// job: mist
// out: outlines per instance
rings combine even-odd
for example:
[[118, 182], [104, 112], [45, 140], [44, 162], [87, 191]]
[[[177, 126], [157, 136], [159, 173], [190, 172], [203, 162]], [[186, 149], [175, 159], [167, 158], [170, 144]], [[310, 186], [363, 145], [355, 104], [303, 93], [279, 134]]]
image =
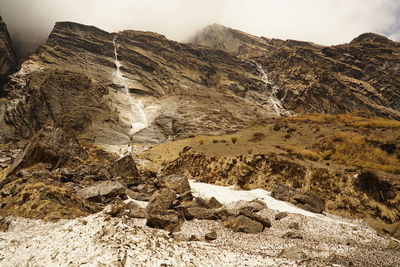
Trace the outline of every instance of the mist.
[[326, 45], [345, 43], [364, 32], [376, 32], [398, 41], [400, 37], [400, 0], [245, 0], [95, 0], [0, 0], [0, 14], [7, 25], [19, 56], [24, 57], [45, 41], [56, 21], [72, 21], [90, 25], [112, 32], [128, 29], [152, 31], [164, 34], [167, 38], [179, 41], [184, 41], [199, 30], [208, 25], [214, 23], [220, 24], [256, 35], [271, 38], [304, 40]]

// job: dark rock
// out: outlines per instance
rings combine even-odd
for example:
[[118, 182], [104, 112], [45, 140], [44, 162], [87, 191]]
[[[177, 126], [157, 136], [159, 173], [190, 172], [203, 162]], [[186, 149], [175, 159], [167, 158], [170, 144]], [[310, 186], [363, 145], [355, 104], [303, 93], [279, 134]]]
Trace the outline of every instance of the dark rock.
[[150, 212], [148, 212], [146, 225], [150, 227], [155, 228], [163, 229], [169, 231], [175, 231], [179, 230], [181, 225], [182, 225], [183, 221], [180, 216], [179, 213], [173, 210], [153, 210]]
[[241, 210], [239, 214], [242, 215], [243, 215], [249, 218], [262, 224], [264, 228], [270, 228], [272, 225], [269, 219], [265, 217], [258, 215], [251, 211], [247, 210]]
[[205, 240], [212, 241], [212, 240], [216, 240], [217, 238], [217, 233], [214, 231], [210, 232], [205, 234]]
[[89, 201], [107, 203], [111, 201], [115, 198], [121, 195], [125, 194], [125, 192], [126, 188], [120, 182], [114, 181], [104, 181], [106, 182], [101, 182], [89, 187], [81, 189], [77, 191], [77, 195], [81, 198]]
[[293, 232], [289, 232], [285, 233], [282, 237], [282, 238], [297, 239], [303, 239], [303, 238], [299, 233]]
[[354, 181], [353, 182], [355, 187], [357, 191], [363, 192], [374, 199], [379, 202], [386, 202], [387, 200], [391, 200], [395, 198], [397, 193], [395, 187], [390, 183], [386, 181], [381, 180], [376, 173], [369, 171], [364, 171], [354, 177]]
[[178, 194], [183, 194], [191, 190], [189, 182], [187, 178], [188, 177], [186, 177], [182, 175], [170, 175], [162, 178], [163, 181], [165, 186], [174, 191]]
[[188, 240], [189, 241], [199, 241], [199, 238], [195, 235], [191, 235]]
[[177, 200], [180, 202], [184, 202], [191, 201], [193, 200], [193, 196], [191, 192], [189, 191], [188, 191], [184, 193], [178, 196], [177, 195]]
[[48, 125], [36, 133], [32, 138], [30, 142], [23, 151], [17, 156], [9, 170], [7, 175], [15, 174], [18, 170], [32, 166], [38, 163], [46, 163], [51, 164], [53, 170], [54, 169], [60, 167], [71, 158], [79, 156], [85, 158], [86, 154], [79, 144], [74, 136], [67, 133], [60, 128], [56, 128], [50, 125]]
[[124, 209], [124, 203], [120, 202], [116, 202], [116, 203], [111, 204], [105, 207], [104, 211], [104, 214], [111, 215], [109, 216], [116, 217], [122, 215], [122, 213]]
[[279, 212], [279, 213], [275, 215], [275, 220], [280, 220], [288, 216], [288, 213], [286, 212]]
[[164, 188], [157, 191], [152, 195], [146, 208], [147, 212], [150, 212], [154, 210], [166, 210], [170, 208], [176, 199], [176, 195], [173, 191], [168, 188]]
[[248, 210], [253, 212], [257, 212], [267, 208], [267, 205], [263, 202], [259, 200], [246, 201], [240, 200], [242, 201], [238, 201], [235, 206], [239, 210]]
[[210, 209], [201, 207], [193, 206], [189, 206], [189, 207], [182, 209], [184, 210], [183, 212], [185, 219], [190, 220], [194, 219], [209, 220], [217, 220], [226, 218], [228, 215], [225, 209]]
[[[13, 47], [10, 36], [8, 32], [6, 24], [2, 21], [1, 16], [0, 18], [0, 86], [6, 76], [16, 71], [17, 69], [17, 62], [15, 53], [13, 49]], [[0, 95], [1, 97], [1, 93], [0, 91]]]
[[134, 160], [130, 154], [129, 154], [113, 162], [111, 167], [109, 171], [112, 176], [117, 177], [115, 176], [126, 177], [136, 177], [140, 176], [139, 172], [138, 171]]
[[277, 185], [273, 190], [271, 196], [279, 200], [285, 201], [289, 202], [306, 210], [316, 213], [322, 213], [325, 209], [325, 201], [321, 198], [311, 193], [298, 190], [288, 186], [281, 185]]
[[199, 207], [201, 207], [208, 208], [208, 204], [206, 200], [202, 198], [198, 197], [196, 197], [195, 199], [194, 197], [193, 204]]
[[240, 215], [240, 216], [232, 218], [227, 219], [224, 223], [226, 227], [230, 228], [234, 231], [236, 232], [253, 233], [258, 233], [262, 232], [264, 228], [263, 224], [246, 216], [242, 215]]
[[219, 208], [223, 207], [223, 204], [218, 201], [215, 197], [212, 197], [206, 201], [206, 204], [208, 208], [213, 209]]
[[124, 209], [128, 211], [127, 215], [131, 218], [143, 218], [143, 219], [147, 217], [147, 213], [145, 208], [143, 208], [134, 202], [129, 202], [129, 203], [125, 205]]
[[0, 232], [4, 232], [8, 231], [9, 227], [10, 223], [11, 225], [11, 220], [8, 218], [7, 218], [0, 216]]

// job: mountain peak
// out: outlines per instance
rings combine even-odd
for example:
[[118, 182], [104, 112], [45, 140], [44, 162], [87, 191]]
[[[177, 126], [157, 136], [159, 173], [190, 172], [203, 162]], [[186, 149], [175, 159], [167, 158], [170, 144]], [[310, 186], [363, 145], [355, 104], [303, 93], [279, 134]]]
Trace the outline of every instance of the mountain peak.
[[351, 44], [372, 42], [379, 43], [393, 43], [393, 41], [386, 37], [375, 33], [369, 32], [368, 33], [364, 33], [355, 38], [351, 41]]
[[215, 23], [208, 26], [199, 31], [193, 36], [189, 39], [189, 43], [197, 45], [205, 46], [220, 50], [237, 55], [240, 51], [242, 44], [266, 45], [266, 41], [260, 38], [250, 34]]

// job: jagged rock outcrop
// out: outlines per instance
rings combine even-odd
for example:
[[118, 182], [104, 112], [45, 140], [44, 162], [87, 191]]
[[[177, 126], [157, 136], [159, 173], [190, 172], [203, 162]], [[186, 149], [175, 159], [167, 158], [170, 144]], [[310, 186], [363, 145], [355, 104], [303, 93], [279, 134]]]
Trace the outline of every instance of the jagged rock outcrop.
[[[1, 16], [0, 18], [0, 88], [2, 85], [3, 81], [6, 76], [16, 71], [17, 69], [17, 62], [16, 58], [9, 33], [8, 32], [6, 24], [3, 22]], [[1, 95], [1, 90], [0, 92], [0, 97]]]
[[212, 25], [200, 32], [191, 39], [191, 43], [218, 49], [234, 54], [240, 58], [255, 61], [262, 65], [271, 81], [279, 88], [278, 96], [281, 100], [285, 108], [297, 112], [309, 112], [340, 113], [360, 111], [368, 111], [374, 114], [400, 120], [400, 95], [398, 86], [400, 79], [398, 69], [400, 65], [400, 44], [380, 35], [369, 33], [361, 35], [348, 44], [338, 45], [329, 47], [302, 41], [270, 39], [262, 37], [258, 37], [219, 25]]
[[200, 134], [216, 134], [228, 132], [241, 128], [263, 117], [273, 115], [273, 106], [263, 98], [267, 87], [256, 65], [252, 62], [240, 59], [222, 51], [174, 42], [156, 33], [133, 31], [125, 31], [117, 33], [109, 33], [93, 27], [69, 22], [58, 22], [55, 26], [46, 43], [41, 46], [36, 54], [22, 64], [21, 70], [12, 77], [5, 89], [9, 92], [9, 101], [4, 109], [8, 131], [3, 132], [3, 139], [29, 137], [47, 121], [52, 120], [63, 125], [67, 118], [77, 113], [77, 125], [70, 125], [66, 127], [80, 130], [82, 136], [104, 146], [127, 144], [130, 140], [142, 142], [158, 142]]

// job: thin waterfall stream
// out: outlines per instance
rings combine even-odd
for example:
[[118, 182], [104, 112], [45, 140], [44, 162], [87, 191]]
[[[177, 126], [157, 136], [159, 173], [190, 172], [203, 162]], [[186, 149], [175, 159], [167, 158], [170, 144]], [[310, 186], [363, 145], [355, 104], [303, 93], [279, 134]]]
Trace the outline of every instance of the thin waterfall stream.
[[262, 77], [261, 77], [265, 84], [271, 88], [269, 99], [274, 108], [277, 115], [280, 116], [284, 114], [286, 110], [283, 107], [281, 102], [277, 96], [277, 87], [273, 85], [273, 83], [269, 81], [267, 73], [264, 70], [261, 65], [256, 63], [258, 71], [261, 73]]
[[132, 135], [135, 133], [148, 126], [148, 119], [147, 119], [143, 103], [138, 99], [132, 96], [129, 91], [128, 81], [127, 80], [122, 73], [121, 70], [122, 65], [118, 58], [118, 52], [117, 50], [118, 46], [117, 41], [117, 37], [113, 37], [114, 53], [116, 69], [114, 73], [114, 83], [124, 87], [124, 92], [129, 103], [130, 108], [132, 113], [132, 118], [131, 116], [130, 120], [132, 124], [129, 134]]

